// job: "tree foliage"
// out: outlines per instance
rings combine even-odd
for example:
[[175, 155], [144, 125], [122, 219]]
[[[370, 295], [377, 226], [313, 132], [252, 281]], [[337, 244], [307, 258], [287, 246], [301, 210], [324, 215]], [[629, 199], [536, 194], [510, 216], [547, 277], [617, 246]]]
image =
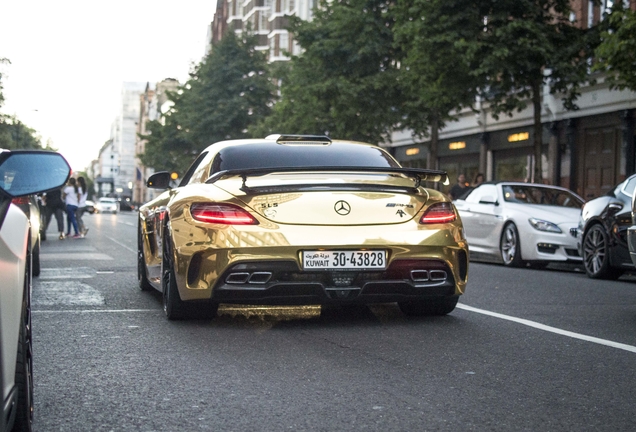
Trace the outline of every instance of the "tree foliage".
[[431, 154], [429, 160], [429, 167], [434, 168], [439, 129], [448, 121], [454, 118], [453, 114], [462, 107], [473, 106], [479, 82], [476, 76], [471, 74], [472, 65], [464, 50], [465, 42], [474, 38], [483, 29], [482, 20], [483, 16], [478, 3], [450, 0], [398, 0], [398, 6], [394, 12], [397, 22], [395, 33], [396, 43], [405, 54], [400, 72], [401, 85], [404, 90], [404, 96], [401, 108], [403, 115], [402, 126], [409, 128], [418, 136], [425, 136], [431, 134]]
[[159, 170], [175, 170], [183, 172], [200, 151], [209, 145], [222, 140], [244, 138], [248, 137], [248, 127], [270, 114], [273, 95], [273, 86], [267, 75], [267, 63], [264, 53], [255, 50], [256, 39], [245, 32], [240, 36], [230, 31], [219, 43], [212, 47], [210, 54], [191, 71], [189, 80], [174, 93], [168, 95], [174, 104], [161, 120], [153, 120], [146, 126], [151, 134], [143, 136], [147, 141], [144, 154], [139, 156], [144, 164]]
[[520, 111], [531, 103], [534, 111], [534, 127], [535, 181], [541, 181], [542, 176], [541, 157], [542, 140], [541, 107], [544, 87], [549, 86], [550, 93], [559, 94], [566, 109], [577, 109], [575, 102], [580, 93], [580, 88], [588, 79], [588, 67], [587, 60], [591, 54], [594, 40], [589, 33], [575, 26], [569, 19], [571, 11], [570, 0], [457, 0], [456, 5], [460, 11], [478, 5], [482, 19], [482, 27], [472, 38], [463, 40], [462, 44], [472, 67], [472, 74], [482, 82], [482, 96], [489, 104], [492, 115], [496, 118], [501, 114], [510, 115], [515, 111]]
[[15, 117], [0, 115], [0, 148], [11, 149], [42, 149], [43, 147], [40, 138], [35, 130], [27, 126]]
[[293, 57], [288, 67], [281, 71], [281, 100], [275, 105], [273, 114], [252, 131], [257, 135], [277, 133], [327, 134], [338, 138], [377, 142], [387, 139], [392, 128], [399, 120], [400, 88], [396, 85], [398, 78], [397, 62], [400, 55], [393, 42], [394, 18], [389, 12], [395, 2], [391, 0], [335, 0], [322, 2], [311, 22], [293, 19], [290, 30], [303, 50], [302, 55]]
[[[42, 149], [41, 139], [35, 130], [27, 126], [14, 116], [8, 116], [0, 113], [0, 148], [11, 149]], [[3, 87], [2, 78], [4, 77], [0, 69], [0, 109], [4, 102]], [[10, 64], [9, 60], [5, 58], [0, 58], [0, 65], [5, 64]]]
[[594, 70], [608, 72], [608, 80], [614, 88], [636, 90], [636, 11], [625, 9], [622, 2], [615, 2], [612, 12], [601, 24], [601, 41], [595, 52], [597, 61], [594, 66]]

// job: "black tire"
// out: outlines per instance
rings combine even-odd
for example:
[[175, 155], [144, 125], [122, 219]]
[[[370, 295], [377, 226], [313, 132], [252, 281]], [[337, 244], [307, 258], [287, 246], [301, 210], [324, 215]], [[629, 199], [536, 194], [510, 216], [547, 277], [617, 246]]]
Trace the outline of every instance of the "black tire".
[[144, 254], [143, 249], [143, 242], [141, 226], [141, 220], [138, 220], [138, 282], [139, 288], [143, 291], [149, 291], [153, 289], [147, 277], [147, 272], [145, 264]]
[[502, 232], [500, 240], [500, 251], [503, 263], [505, 266], [514, 267], [519, 267], [524, 264], [521, 255], [520, 238], [515, 224], [511, 222], [505, 225]]
[[191, 315], [187, 304], [181, 300], [177, 286], [172, 253], [172, 247], [167, 226], [164, 232], [162, 257], [161, 272], [161, 278], [163, 298], [163, 307], [166, 317], [170, 320], [181, 320]]
[[440, 316], [447, 315], [455, 309], [459, 296], [454, 296], [455, 297], [438, 298], [427, 300], [416, 300], [405, 302], [398, 302], [398, 306], [403, 313], [410, 316]]
[[583, 265], [588, 277], [595, 279], [607, 279], [614, 280], [619, 278], [623, 272], [619, 269], [611, 267], [609, 253], [609, 237], [603, 226], [599, 224], [595, 224], [586, 231], [582, 240], [582, 245]]
[[15, 381], [18, 391], [18, 401], [16, 409], [16, 415], [12, 431], [15, 432], [31, 432], [33, 423], [33, 377], [31, 316], [30, 299], [31, 281], [30, 274], [31, 268], [27, 265], [27, 270], [25, 276], [25, 290], [23, 298], [17, 356], [16, 364]]
[[35, 246], [32, 251], [32, 275], [36, 277], [40, 275], [41, 270], [40, 257], [40, 242], [38, 239]]
[[172, 252], [172, 246], [168, 233], [170, 229], [166, 228], [163, 241], [162, 263], [161, 278], [163, 298], [163, 307], [166, 317], [170, 320], [181, 320], [189, 318], [202, 319], [211, 319], [217, 316], [219, 304], [211, 301], [205, 302], [188, 303], [181, 300], [177, 287]]

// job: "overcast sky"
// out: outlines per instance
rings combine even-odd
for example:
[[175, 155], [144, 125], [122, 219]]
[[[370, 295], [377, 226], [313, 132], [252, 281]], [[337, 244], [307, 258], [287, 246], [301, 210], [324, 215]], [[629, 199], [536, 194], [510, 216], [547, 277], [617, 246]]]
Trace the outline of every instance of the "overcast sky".
[[111, 125], [117, 114], [122, 82], [127, 81], [155, 83], [165, 78], [176, 78], [181, 82], [187, 80], [191, 64], [200, 62], [205, 50], [207, 27], [214, 15], [216, 0], [183, 0], [177, 1], [153, 0], [5, 0], [0, 7], [0, 58], [9, 58], [11, 65], [0, 65], [3, 75], [5, 103], [0, 112], [18, 117], [22, 122], [38, 131], [44, 144], [49, 140], [66, 157], [74, 170], [83, 170], [98, 154], [99, 149], [109, 137]]

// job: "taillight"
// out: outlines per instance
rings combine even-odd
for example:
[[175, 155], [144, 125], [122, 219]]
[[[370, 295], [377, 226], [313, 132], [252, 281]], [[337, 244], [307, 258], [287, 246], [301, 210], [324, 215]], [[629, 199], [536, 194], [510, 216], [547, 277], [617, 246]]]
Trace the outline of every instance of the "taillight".
[[237, 206], [229, 204], [205, 203], [196, 203], [191, 206], [190, 212], [195, 220], [202, 222], [218, 224], [239, 225], [257, 225], [258, 221], [250, 214], [246, 211]]
[[11, 202], [16, 205], [27, 205], [29, 204], [29, 200], [28, 196], [23, 196], [25, 197], [21, 197], [13, 198]]
[[431, 205], [427, 211], [425, 212], [420, 220], [420, 224], [429, 224], [448, 223], [453, 221], [457, 218], [452, 204], [448, 202], [443, 202]]

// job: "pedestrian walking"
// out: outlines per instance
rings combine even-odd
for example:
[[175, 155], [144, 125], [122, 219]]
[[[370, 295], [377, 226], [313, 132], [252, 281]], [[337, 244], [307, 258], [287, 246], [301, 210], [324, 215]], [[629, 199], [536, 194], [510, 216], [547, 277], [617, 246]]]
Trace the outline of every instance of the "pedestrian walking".
[[71, 236], [71, 225], [73, 228], [75, 233], [74, 238], [80, 238], [79, 230], [76, 218], [76, 212], [79, 205], [80, 194], [76, 179], [71, 177], [68, 182], [66, 187], [63, 190], [63, 198], [66, 204], [67, 216], [67, 231], [66, 236]]
[[47, 230], [53, 215], [56, 218], [59, 235], [59, 239], [61, 240], [65, 239], [64, 228], [64, 214], [66, 211], [66, 205], [62, 198], [62, 189], [58, 189], [47, 192], [43, 197], [45, 208], [45, 231]]
[[86, 182], [83, 176], [79, 176], [77, 179], [79, 190], [80, 197], [79, 198], [79, 204], [76, 213], [76, 218], [80, 234], [81, 237], [85, 237], [88, 231], [84, 224], [82, 217], [86, 209], [86, 203], [88, 192]]

